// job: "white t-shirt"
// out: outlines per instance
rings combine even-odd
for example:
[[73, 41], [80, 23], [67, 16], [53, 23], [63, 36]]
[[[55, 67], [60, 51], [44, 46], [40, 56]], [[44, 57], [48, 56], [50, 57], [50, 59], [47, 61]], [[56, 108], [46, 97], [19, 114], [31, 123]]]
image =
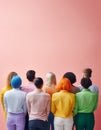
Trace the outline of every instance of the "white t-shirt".
[[[99, 90], [97, 86], [93, 84], [87, 89], [90, 89], [91, 91], [96, 93], [99, 94]], [[80, 92], [83, 88], [83, 86], [82, 85], [77, 86], [80, 88]]]

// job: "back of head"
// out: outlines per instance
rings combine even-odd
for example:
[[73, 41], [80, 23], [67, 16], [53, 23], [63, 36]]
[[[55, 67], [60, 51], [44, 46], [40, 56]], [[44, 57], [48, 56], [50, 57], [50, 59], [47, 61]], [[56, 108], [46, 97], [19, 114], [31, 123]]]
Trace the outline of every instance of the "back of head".
[[70, 80], [66, 78], [62, 78], [59, 82], [57, 86], [57, 91], [65, 90], [69, 91], [73, 88], [72, 87]]
[[12, 71], [12, 72], [9, 73], [7, 77], [6, 85], [9, 86], [11, 86], [11, 80], [13, 77], [14, 76], [18, 75], [17, 74], [17, 73]]
[[11, 84], [12, 88], [16, 88], [14, 89], [20, 88], [21, 84], [22, 84], [22, 80], [21, 80], [20, 76], [14, 76], [11, 80]]
[[34, 81], [35, 77], [35, 73], [37, 73], [33, 70], [28, 70], [26, 74], [27, 79], [30, 81]]
[[47, 86], [56, 85], [56, 77], [54, 73], [50, 72], [46, 74], [46, 83], [45, 81], [46, 85]]
[[92, 74], [92, 69], [90, 68], [85, 68], [83, 71], [83, 77], [91, 78]]
[[75, 83], [76, 81], [76, 75], [72, 72], [66, 72], [63, 76], [64, 78], [68, 78], [70, 80], [71, 84]]
[[84, 88], [88, 89], [92, 84], [92, 80], [91, 82], [90, 78], [85, 78], [85, 77], [81, 79], [81, 84], [83, 87]]
[[36, 79], [35, 77], [34, 83], [36, 87], [36, 88], [41, 89], [43, 85], [43, 79], [39, 77], [37, 77]]

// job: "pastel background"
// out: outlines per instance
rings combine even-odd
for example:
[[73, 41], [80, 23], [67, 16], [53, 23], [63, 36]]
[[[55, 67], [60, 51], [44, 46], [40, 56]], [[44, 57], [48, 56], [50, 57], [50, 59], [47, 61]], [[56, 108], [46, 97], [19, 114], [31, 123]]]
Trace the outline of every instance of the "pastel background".
[[[5, 86], [6, 77], [10, 71], [15, 71], [21, 76], [23, 80], [23, 84], [26, 83], [26, 79], [25, 74], [28, 69], [34, 69], [36, 72], [36, 76], [40, 76], [44, 79], [47, 72], [51, 71], [55, 73], [57, 77], [57, 82], [66, 71], [73, 71], [77, 76], [77, 81], [76, 85], [79, 84], [80, 80], [82, 76], [82, 72], [83, 68], [87, 67], [91, 67], [93, 70], [93, 75], [92, 79], [95, 84], [99, 86], [100, 90], [101, 83], [100, 78], [101, 80], [101, 59], [100, 61], [101, 53], [101, 4], [100, 0], [41, 0], [0, 0], [0, 89]], [[98, 108], [95, 113], [96, 121], [95, 130], [100, 130], [101, 128], [100, 122], [101, 118], [101, 92], [99, 95], [99, 103]], [[6, 130], [5, 121], [3, 115], [3, 110], [0, 104], [0, 130]]]

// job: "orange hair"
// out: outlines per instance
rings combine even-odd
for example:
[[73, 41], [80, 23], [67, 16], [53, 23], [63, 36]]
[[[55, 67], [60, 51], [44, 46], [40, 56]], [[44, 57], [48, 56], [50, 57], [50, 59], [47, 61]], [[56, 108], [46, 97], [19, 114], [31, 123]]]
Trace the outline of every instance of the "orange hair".
[[59, 82], [56, 89], [57, 89], [57, 91], [65, 90], [70, 91], [72, 87], [72, 86], [69, 79], [65, 78], [62, 78]]

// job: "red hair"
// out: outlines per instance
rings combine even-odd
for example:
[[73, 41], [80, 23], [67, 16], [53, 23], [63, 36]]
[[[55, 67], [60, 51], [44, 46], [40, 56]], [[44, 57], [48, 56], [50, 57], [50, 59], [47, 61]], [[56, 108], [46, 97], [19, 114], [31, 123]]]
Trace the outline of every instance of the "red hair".
[[65, 78], [62, 78], [59, 82], [57, 86], [57, 91], [65, 90], [70, 91], [72, 87], [72, 86], [69, 79]]

